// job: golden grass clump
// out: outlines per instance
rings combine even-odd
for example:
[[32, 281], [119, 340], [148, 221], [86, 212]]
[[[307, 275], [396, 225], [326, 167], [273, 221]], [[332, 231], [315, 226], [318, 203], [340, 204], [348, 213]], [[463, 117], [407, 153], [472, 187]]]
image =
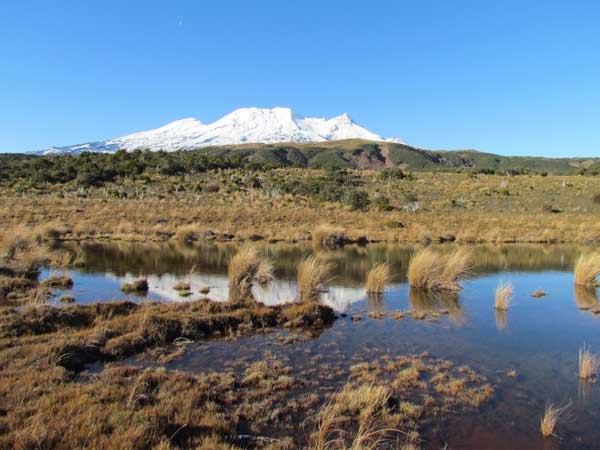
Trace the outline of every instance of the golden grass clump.
[[514, 290], [512, 284], [508, 282], [506, 283], [501, 281], [498, 286], [495, 293], [495, 309], [499, 311], [506, 311], [510, 306], [512, 302], [513, 294]]
[[587, 254], [583, 254], [577, 259], [574, 270], [575, 277], [574, 281], [576, 285], [592, 287], [598, 287], [598, 278], [600, 275], [600, 251]]
[[331, 263], [326, 262], [314, 256], [309, 256], [302, 259], [298, 266], [298, 283], [300, 298], [301, 301], [305, 301], [314, 300], [323, 289], [325, 284], [332, 269]]
[[410, 260], [408, 271], [408, 278], [410, 286], [421, 289], [442, 290], [459, 291], [461, 288], [459, 281], [468, 275], [472, 264], [472, 259], [469, 250], [465, 248], [458, 248], [451, 253], [446, 255], [441, 254], [430, 248], [426, 248], [417, 252]]
[[389, 282], [391, 275], [391, 266], [387, 263], [383, 263], [379, 264], [376, 264], [369, 272], [367, 276], [366, 285], [366, 289], [367, 293], [380, 294], [384, 292], [385, 287]]
[[600, 367], [600, 357], [592, 353], [590, 349], [584, 345], [579, 351], [579, 377], [582, 379], [589, 379], [596, 376], [597, 372]]
[[[343, 390], [337, 393], [333, 402], [327, 404], [320, 413], [316, 431], [312, 436], [310, 450], [345, 449], [351, 449], [362, 450], [379, 448], [384, 442], [385, 433], [392, 430], [381, 427], [381, 417], [387, 413], [387, 403], [390, 397], [390, 391], [382, 386], [364, 385], [357, 387], [345, 386]], [[357, 417], [358, 428], [349, 447], [344, 444], [345, 437], [338, 426], [350, 417]]]
[[347, 239], [344, 229], [342, 228], [326, 224], [322, 224], [314, 228], [312, 232], [312, 240], [315, 245], [327, 249], [334, 249], [344, 244]]
[[571, 404], [568, 404], [561, 408], [554, 406], [551, 402], [546, 404], [545, 412], [540, 424], [541, 433], [545, 438], [555, 436], [554, 430], [559, 419], [562, 414]]
[[187, 244], [191, 243], [198, 240], [198, 234], [195, 226], [191, 225], [185, 225], [177, 228], [175, 234], [176, 240], [182, 243]]
[[[262, 283], [266, 283], [272, 279], [273, 270], [270, 263], [260, 256], [258, 250], [253, 246], [249, 244], [245, 244], [238, 251], [229, 264], [228, 270], [229, 288], [229, 296], [231, 301], [238, 301], [247, 299], [251, 297], [251, 289], [253, 282], [258, 281]], [[256, 278], [260, 276], [260, 280]]]

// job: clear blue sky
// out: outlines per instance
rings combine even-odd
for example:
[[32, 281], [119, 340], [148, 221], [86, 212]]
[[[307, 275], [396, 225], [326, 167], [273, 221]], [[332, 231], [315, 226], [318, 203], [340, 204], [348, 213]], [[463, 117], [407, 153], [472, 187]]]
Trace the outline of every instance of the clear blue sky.
[[103, 139], [160, 126], [177, 119], [193, 116], [207, 123], [237, 108], [247, 106], [288, 106], [305, 116], [333, 116], [347, 111], [358, 123], [384, 136], [399, 136], [409, 143], [428, 148], [471, 148], [498, 153], [555, 156], [600, 156], [600, 2], [596, 1], [360, 1], [98, 1], [15, 1], [4, 1], [0, 7], [0, 151], [26, 151]]

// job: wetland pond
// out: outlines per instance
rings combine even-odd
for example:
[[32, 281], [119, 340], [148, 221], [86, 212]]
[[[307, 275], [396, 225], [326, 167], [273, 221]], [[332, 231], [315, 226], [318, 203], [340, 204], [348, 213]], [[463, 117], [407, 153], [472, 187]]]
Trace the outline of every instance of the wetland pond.
[[[574, 287], [572, 268], [583, 247], [527, 245], [473, 246], [474, 264], [470, 278], [464, 280], [459, 294], [428, 295], [409, 289], [405, 278], [412, 247], [378, 245], [349, 246], [333, 251], [318, 251], [336, 267], [328, 290], [320, 298], [340, 315], [333, 325], [316, 333], [293, 332], [284, 328], [233, 339], [212, 340], [190, 343], [182, 356], [160, 364], [147, 355], [132, 358], [122, 363], [147, 366], [163, 365], [168, 369], [196, 372], [233, 370], [242, 372], [255, 362], [269, 358], [282, 361], [291, 368], [291, 375], [301, 375], [312, 380], [303, 390], [325, 394], [341, 390], [354, 365], [427, 352], [433, 358], [452, 361], [456, 366], [467, 365], [485, 377], [494, 388], [493, 398], [477, 409], [450, 411], [425, 423], [420, 429], [423, 449], [490, 449], [600, 449], [600, 382], [578, 380], [578, 351], [584, 343], [600, 353], [600, 304], [595, 290]], [[227, 264], [238, 248], [232, 243], [188, 247], [173, 243], [161, 244], [82, 243], [70, 245], [84, 265], [67, 271], [75, 283], [71, 290], [57, 291], [50, 301], [60, 308], [59, 296], [70, 294], [80, 303], [115, 300], [182, 302], [208, 297], [218, 302], [227, 300]], [[296, 299], [296, 268], [301, 257], [313, 251], [310, 246], [256, 243], [275, 266], [275, 280], [266, 287], [254, 287], [253, 294], [257, 300], [271, 306]], [[382, 297], [366, 298], [364, 284], [366, 273], [376, 262], [388, 262], [392, 268], [392, 280]], [[557, 438], [544, 439], [540, 433], [540, 420], [547, 402], [557, 405], [571, 404], [556, 426]], [[514, 300], [509, 310], [502, 313], [494, 309], [494, 292], [500, 281], [514, 285]], [[139, 298], [119, 291], [122, 284], [142, 277], [148, 279], [148, 295]], [[181, 281], [191, 284], [191, 295], [183, 297], [172, 286]], [[42, 278], [64, 272], [43, 270]], [[401, 319], [396, 312], [408, 310], [422, 314], [405, 314]], [[538, 289], [547, 294], [536, 299], [531, 294]], [[299, 423], [294, 433], [303, 433]], [[90, 371], [103, 369], [90, 366]]]

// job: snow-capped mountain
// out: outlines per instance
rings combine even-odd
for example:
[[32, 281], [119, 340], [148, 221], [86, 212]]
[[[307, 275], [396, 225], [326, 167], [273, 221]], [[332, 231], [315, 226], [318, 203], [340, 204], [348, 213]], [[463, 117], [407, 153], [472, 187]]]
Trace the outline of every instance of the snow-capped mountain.
[[275, 107], [271, 109], [241, 108], [210, 124], [205, 124], [194, 118], [182, 119], [153, 130], [139, 132], [109, 140], [63, 147], [55, 147], [41, 151], [40, 154], [80, 153], [85, 151], [114, 152], [120, 149], [131, 150], [138, 148], [169, 151], [186, 150], [200, 147], [252, 143], [305, 142], [321, 142], [355, 138], [376, 141], [403, 142], [397, 138], [385, 139], [378, 135], [355, 123], [347, 113], [330, 119], [320, 118], [306, 118], [298, 115], [288, 108]]

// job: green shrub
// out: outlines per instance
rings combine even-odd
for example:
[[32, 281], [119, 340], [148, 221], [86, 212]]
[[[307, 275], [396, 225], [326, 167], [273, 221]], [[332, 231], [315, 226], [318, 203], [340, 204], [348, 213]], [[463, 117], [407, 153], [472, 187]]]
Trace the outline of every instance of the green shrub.
[[347, 192], [344, 197], [344, 204], [350, 207], [350, 209], [354, 211], [359, 210], [367, 210], [370, 204], [371, 203], [367, 192], [362, 190], [352, 189]]
[[382, 211], [390, 211], [394, 209], [391, 205], [389, 197], [385, 195], [380, 195], [375, 198], [373, 202], [375, 207], [379, 210]]

